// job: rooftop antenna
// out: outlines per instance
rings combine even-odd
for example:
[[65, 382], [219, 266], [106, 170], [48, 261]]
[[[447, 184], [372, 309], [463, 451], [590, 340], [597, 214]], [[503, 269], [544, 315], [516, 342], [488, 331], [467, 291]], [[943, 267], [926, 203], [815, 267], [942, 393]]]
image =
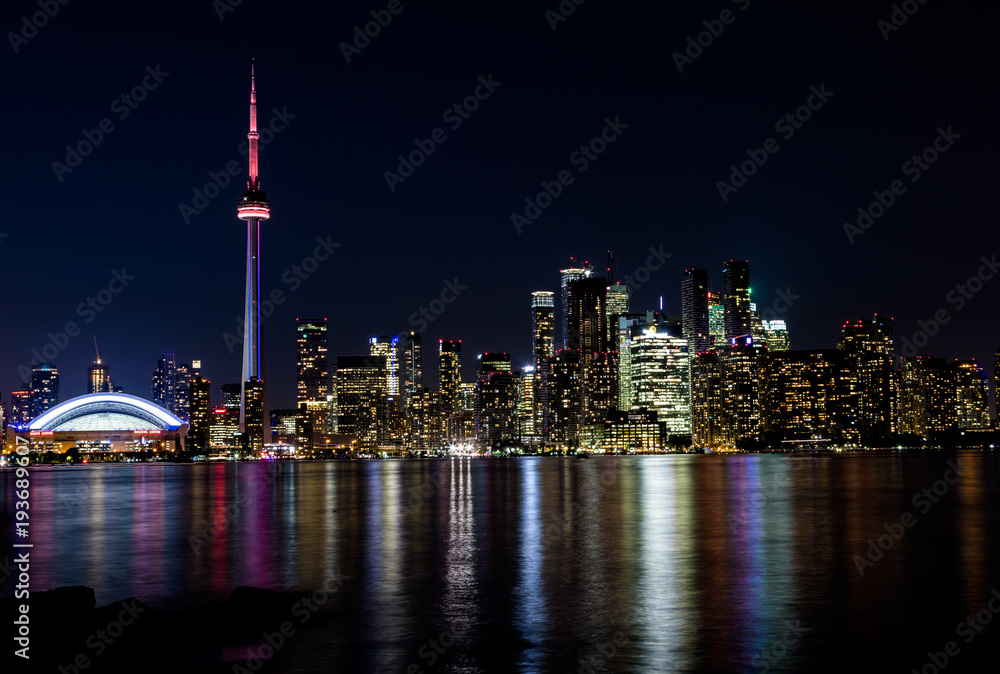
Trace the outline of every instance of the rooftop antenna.
[[101, 364], [101, 360], [100, 356], [97, 342], [96, 338], [96, 334], [95, 333], [94, 338], [95, 350], [97, 358], [96, 362], [98, 363], [96, 364]]

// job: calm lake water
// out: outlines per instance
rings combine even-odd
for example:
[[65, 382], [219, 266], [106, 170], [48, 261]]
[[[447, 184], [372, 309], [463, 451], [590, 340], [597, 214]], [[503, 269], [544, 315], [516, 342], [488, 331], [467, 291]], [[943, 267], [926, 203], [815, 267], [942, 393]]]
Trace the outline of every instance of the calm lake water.
[[[721, 672], [920, 671], [951, 640], [959, 649], [946, 671], [996, 671], [1000, 620], [988, 607], [1000, 582], [1000, 506], [997, 462], [993, 454], [795, 458], [767, 455], [630, 457], [184, 465], [115, 465], [33, 469], [31, 499], [32, 589], [84, 584], [95, 588], [99, 606], [133, 595], [159, 611], [221, 605], [240, 584], [289, 591], [330, 590], [310, 624], [299, 629], [271, 659], [272, 672], [580, 672]], [[13, 473], [1, 473], [4, 529], [10, 539]], [[218, 654], [232, 663], [245, 661], [245, 647]], [[975, 615], [975, 629], [959, 624]]]

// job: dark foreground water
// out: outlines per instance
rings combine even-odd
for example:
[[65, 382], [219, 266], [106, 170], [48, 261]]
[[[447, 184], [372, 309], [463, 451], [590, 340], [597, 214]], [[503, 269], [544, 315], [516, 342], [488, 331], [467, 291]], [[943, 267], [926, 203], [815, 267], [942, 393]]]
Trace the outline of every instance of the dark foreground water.
[[[82, 584], [95, 588], [99, 607], [132, 595], [162, 612], [220, 606], [240, 584], [294, 592], [320, 591], [286, 618], [295, 629], [264, 666], [280, 672], [642, 672], [783, 672], [886, 671], [997, 671], [1000, 636], [1000, 507], [997, 462], [992, 454], [969, 453], [950, 456], [843, 456], [824, 458], [686, 456], [253, 464], [91, 466], [33, 470], [31, 498], [32, 590]], [[221, 648], [202, 657], [247, 666], [247, 651], [262, 640]], [[4, 530], [10, 541], [13, 473], [1, 473]]]

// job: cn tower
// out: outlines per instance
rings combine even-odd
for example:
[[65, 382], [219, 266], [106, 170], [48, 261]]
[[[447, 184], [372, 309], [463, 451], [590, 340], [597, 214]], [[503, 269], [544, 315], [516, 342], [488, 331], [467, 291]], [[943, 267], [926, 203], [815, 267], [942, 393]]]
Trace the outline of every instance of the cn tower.
[[249, 149], [249, 180], [237, 206], [238, 218], [247, 222], [247, 265], [245, 305], [244, 341], [242, 369], [242, 390], [240, 414], [240, 429], [245, 440], [245, 448], [258, 456], [263, 449], [264, 435], [264, 395], [262, 375], [260, 292], [259, 274], [260, 268], [260, 222], [270, 218], [270, 203], [260, 187], [258, 168], [258, 140], [254, 65], [252, 61], [251, 74]]

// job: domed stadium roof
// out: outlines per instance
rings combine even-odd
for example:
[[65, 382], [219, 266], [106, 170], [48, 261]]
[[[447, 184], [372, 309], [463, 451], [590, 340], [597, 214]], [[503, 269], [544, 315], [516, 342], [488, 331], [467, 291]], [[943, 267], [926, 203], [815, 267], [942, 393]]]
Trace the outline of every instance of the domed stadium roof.
[[76, 397], [55, 406], [33, 420], [27, 428], [31, 431], [126, 431], [145, 430], [176, 431], [186, 423], [157, 404], [135, 396], [119, 393], [96, 393]]

